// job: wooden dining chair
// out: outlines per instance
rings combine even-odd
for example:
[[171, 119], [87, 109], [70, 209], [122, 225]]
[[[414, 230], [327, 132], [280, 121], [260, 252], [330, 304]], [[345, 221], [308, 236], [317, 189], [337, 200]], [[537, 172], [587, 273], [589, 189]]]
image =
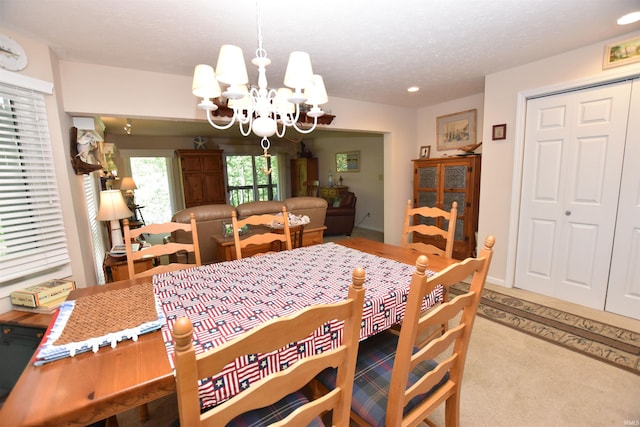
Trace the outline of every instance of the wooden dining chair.
[[320, 184], [319, 180], [312, 180], [310, 181], [305, 181], [303, 184], [306, 190], [305, 191], [305, 196], [314, 197], [319, 197], [320, 193]]
[[[268, 214], [251, 215], [243, 219], [238, 219], [236, 212], [232, 212], [232, 219], [234, 242], [236, 253], [236, 259], [242, 259], [242, 250], [247, 247], [257, 245], [262, 246], [266, 249], [257, 252], [262, 253], [273, 252], [273, 244], [278, 241], [281, 251], [283, 243], [288, 251], [292, 249], [292, 244], [287, 212], [286, 207], [282, 206], [282, 215]], [[265, 230], [259, 230], [255, 233], [250, 231], [246, 238], [242, 236], [241, 231], [245, 226], [252, 227], [263, 227]], [[282, 228], [281, 232], [274, 232], [269, 228], [274, 225], [279, 228]]]
[[[140, 277], [145, 277], [160, 273], [179, 270], [202, 265], [201, 260], [195, 215], [191, 212], [190, 219], [190, 224], [174, 222], [151, 224], [137, 228], [131, 229], [127, 219], [124, 220], [124, 232], [129, 278]], [[143, 250], [133, 251], [132, 242], [143, 235], [155, 234], [165, 236], [179, 230], [192, 233], [192, 243], [180, 243], [170, 242], [163, 244], [154, 245]], [[164, 255], [171, 255], [183, 251], [195, 253], [195, 264], [175, 263], [161, 264], [147, 270], [140, 272], [135, 272], [135, 261], [147, 257], [160, 257]]]
[[[453, 254], [453, 246], [455, 238], [455, 231], [457, 215], [457, 202], [453, 201], [450, 212], [434, 207], [424, 207], [412, 208], [412, 203], [409, 199], [406, 206], [401, 239], [402, 247], [412, 247], [425, 254], [432, 254], [452, 258]], [[439, 247], [432, 243], [413, 242], [413, 233], [416, 233], [438, 239], [442, 239], [444, 248]], [[445, 229], [445, 222], [448, 222]]]
[[[346, 300], [330, 304], [312, 305], [289, 316], [269, 320], [233, 339], [204, 353], [196, 355], [192, 342], [192, 324], [188, 318], [182, 317], [176, 321], [172, 332], [175, 343], [175, 367], [180, 426], [228, 426], [267, 425], [286, 419], [281, 425], [313, 425], [324, 426], [320, 418], [330, 410], [334, 426], [349, 427], [353, 378], [360, 332], [365, 290], [363, 286], [365, 275], [363, 268], [355, 268]], [[201, 413], [197, 380], [210, 377], [222, 371], [226, 365], [240, 357], [275, 351], [305, 338], [324, 325], [333, 320], [344, 323], [341, 344], [335, 349], [306, 356], [286, 369], [266, 376], [230, 399]], [[302, 391], [317, 374], [330, 367], [337, 368], [337, 381], [328, 393], [316, 399], [309, 397]]]
[[[427, 418], [440, 404], [445, 403], [446, 426], [460, 426], [460, 393], [467, 351], [472, 329], [491, 260], [495, 238], [489, 235], [478, 258], [470, 258], [452, 265], [430, 278], [425, 274], [428, 264], [428, 256], [420, 255], [417, 260], [415, 272], [412, 277], [403, 324], [399, 335], [383, 332], [364, 341], [360, 345], [354, 380], [352, 407], [352, 417], [359, 426], [415, 426], [426, 420], [430, 424]], [[424, 297], [440, 284], [450, 285], [464, 280], [472, 276], [469, 291], [437, 306], [425, 314], [420, 311]], [[420, 336], [431, 328], [439, 325], [448, 320], [452, 326], [441, 336], [422, 346]], [[319, 383], [330, 389], [335, 381], [335, 372], [329, 370], [318, 377]]]
[[[401, 239], [401, 245], [404, 247], [411, 247], [426, 255], [434, 255], [452, 258], [457, 215], [457, 201], [452, 202], [451, 211], [447, 211], [434, 207], [424, 207], [412, 208], [412, 201], [408, 199], [405, 209], [405, 214]], [[414, 232], [445, 243], [439, 243], [443, 247], [436, 246], [435, 241], [431, 243], [419, 242], [413, 242]], [[449, 297], [449, 289], [445, 287], [442, 294], [443, 301], [447, 301]], [[446, 322], [441, 325], [440, 332], [443, 333], [447, 330], [448, 326]], [[438, 335], [438, 331], [434, 331], [431, 337], [424, 338], [428, 340]], [[448, 224], [444, 229], [445, 220]], [[400, 327], [399, 323], [394, 329]]]

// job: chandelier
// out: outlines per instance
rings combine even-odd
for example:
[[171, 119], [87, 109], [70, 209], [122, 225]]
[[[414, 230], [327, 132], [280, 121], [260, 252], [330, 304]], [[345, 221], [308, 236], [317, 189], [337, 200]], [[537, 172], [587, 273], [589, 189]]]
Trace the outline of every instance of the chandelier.
[[[258, 47], [252, 63], [258, 67], [258, 86], [249, 86], [246, 66], [241, 48], [233, 45], [225, 45], [221, 47], [215, 72], [211, 65], [200, 64], [195, 67], [192, 89], [193, 95], [202, 99], [197, 108], [205, 110], [210, 125], [219, 130], [228, 129], [238, 122], [241, 134], [246, 137], [252, 132], [261, 139], [264, 156], [268, 157], [267, 151], [270, 147], [269, 137], [276, 135], [282, 139], [288, 126], [303, 134], [312, 132], [317, 126], [318, 118], [325, 113], [318, 106], [327, 103], [328, 99], [322, 76], [313, 74], [309, 53], [297, 51], [290, 54], [284, 78], [285, 87], [277, 89], [269, 89], [267, 83], [266, 68], [271, 62], [262, 44], [260, 0], [256, 0], [257, 18]], [[233, 115], [227, 124], [217, 125], [212, 118], [212, 113], [219, 107], [211, 100], [222, 96], [228, 99], [227, 106], [233, 110]], [[313, 118], [313, 124], [307, 130], [298, 125], [303, 104], [309, 106], [305, 116]], [[226, 89], [221, 92], [220, 83]]]

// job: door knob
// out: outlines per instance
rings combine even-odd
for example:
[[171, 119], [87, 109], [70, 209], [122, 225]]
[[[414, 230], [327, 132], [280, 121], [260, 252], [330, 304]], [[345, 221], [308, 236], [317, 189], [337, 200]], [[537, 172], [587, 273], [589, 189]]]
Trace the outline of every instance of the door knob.
[[566, 212], [565, 210], [565, 215], [568, 216], [572, 215], [571, 214], [571, 211], [567, 210]]

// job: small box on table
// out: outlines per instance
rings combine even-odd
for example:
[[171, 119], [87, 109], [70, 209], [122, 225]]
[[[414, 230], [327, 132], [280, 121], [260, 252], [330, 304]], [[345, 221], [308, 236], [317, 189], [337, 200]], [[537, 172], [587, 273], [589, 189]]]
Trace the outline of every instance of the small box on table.
[[51, 301], [66, 297], [70, 292], [76, 288], [74, 281], [64, 280], [52, 280], [36, 285], [32, 286], [22, 290], [12, 292], [10, 295], [11, 303], [15, 305], [30, 307], [38, 307]]

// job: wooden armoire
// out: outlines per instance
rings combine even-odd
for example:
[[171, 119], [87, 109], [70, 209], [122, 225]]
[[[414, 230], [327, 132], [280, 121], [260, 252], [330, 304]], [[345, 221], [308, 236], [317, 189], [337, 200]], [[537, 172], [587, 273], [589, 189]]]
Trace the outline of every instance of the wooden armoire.
[[290, 161], [291, 177], [291, 196], [293, 197], [306, 195], [306, 187], [305, 182], [317, 180], [319, 179], [318, 158], [304, 157], [293, 159]]
[[[478, 227], [479, 197], [481, 164], [481, 155], [424, 159], [414, 160], [414, 182], [413, 207], [425, 206], [436, 207], [449, 211], [454, 200], [458, 202], [458, 215], [456, 223], [453, 258], [462, 259], [476, 255], [476, 235]], [[436, 239], [414, 234], [414, 241], [424, 241], [435, 245], [444, 249], [444, 239]], [[445, 227], [443, 218], [439, 218], [436, 225], [443, 228]]]
[[224, 169], [222, 156], [223, 150], [179, 150], [177, 151], [182, 179], [182, 184], [186, 208], [202, 205], [211, 204], [226, 204], [226, 199]]

